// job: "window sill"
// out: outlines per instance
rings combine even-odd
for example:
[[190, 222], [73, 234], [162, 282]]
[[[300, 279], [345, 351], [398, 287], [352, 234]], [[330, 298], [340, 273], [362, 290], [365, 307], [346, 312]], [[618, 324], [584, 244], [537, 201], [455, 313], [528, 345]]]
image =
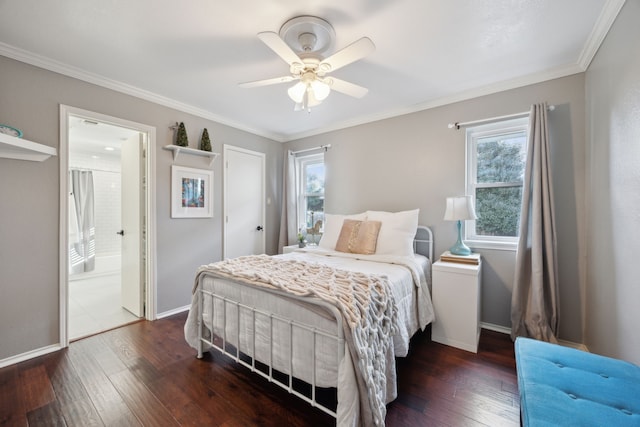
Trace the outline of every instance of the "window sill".
[[518, 246], [517, 242], [505, 242], [495, 241], [473, 240], [464, 240], [466, 245], [473, 249], [488, 249], [495, 250], [512, 251], [516, 251]]

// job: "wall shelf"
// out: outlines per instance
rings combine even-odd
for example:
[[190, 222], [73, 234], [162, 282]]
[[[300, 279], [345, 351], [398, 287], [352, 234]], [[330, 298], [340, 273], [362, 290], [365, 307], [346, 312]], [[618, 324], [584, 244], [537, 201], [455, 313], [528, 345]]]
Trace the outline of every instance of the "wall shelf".
[[58, 152], [56, 148], [37, 143], [24, 139], [4, 134], [0, 134], [0, 158], [6, 158], [33, 161], [43, 161], [52, 156], [56, 156]]
[[204, 157], [208, 157], [210, 159], [209, 166], [211, 166], [216, 157], [220, 154], [218, 153], [210, 152], [191, 148], [174, 145], [168, 145], [163, 147], [163, 149], [168, 150], [173, 152], [173, 159], [175, 163], [181, 153], [187, 154]]

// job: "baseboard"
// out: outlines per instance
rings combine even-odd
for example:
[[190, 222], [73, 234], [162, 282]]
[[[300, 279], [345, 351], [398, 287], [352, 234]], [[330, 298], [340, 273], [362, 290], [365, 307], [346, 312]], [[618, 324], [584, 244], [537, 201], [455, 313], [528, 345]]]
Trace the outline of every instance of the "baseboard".
[[48, 346], [34, 350], [14, 356], [0, 360], [0, 368], [12, 365], [41, 356], [57, 351], [61, 350], [63, 347], [58, 344]]
[[579, 343], [575, 343], [570, 341], [562, 340], [558, 340], [558, 344], [559, 344], [563, 346], [573, 348], [587, 352], [589, 352], [589, 351], [586, 345]]
[[156, 319], [160, 319], [168, 317], [177, 314], [187, 311], [190, 309], [191, 305], [187, 305], [182, 307], [181, 307], [171, 310], [165, 312], [159, 313], [156, 315]]
[[511, 331], [511, 329], [500, 325], [497, 325], [485, 322], [481, 322], [480, 325], [482, 329], [485, 329], [500, 333], [506, 334], [510, 335]]
[[[509, 334], [511, 333], [511, 329], [500, 325], [490, 324], [492, 323], [481, 322], [481, 328], [493, 331], [500, 333]], [[577, 349], [584, 351], [589, 352], [589, 351], [586, 345], [579, 343], [575, 343], [570, 341], [559, 339], [558, 342], [560, 345]]]

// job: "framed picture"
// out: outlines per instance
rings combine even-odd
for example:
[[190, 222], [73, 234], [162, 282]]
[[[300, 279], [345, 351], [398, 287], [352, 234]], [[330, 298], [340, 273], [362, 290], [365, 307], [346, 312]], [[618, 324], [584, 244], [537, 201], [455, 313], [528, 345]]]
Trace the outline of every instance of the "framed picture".
[[209, 218], [213, 217], [213, 171], [172, 165], [171, 204], [171, 218]]

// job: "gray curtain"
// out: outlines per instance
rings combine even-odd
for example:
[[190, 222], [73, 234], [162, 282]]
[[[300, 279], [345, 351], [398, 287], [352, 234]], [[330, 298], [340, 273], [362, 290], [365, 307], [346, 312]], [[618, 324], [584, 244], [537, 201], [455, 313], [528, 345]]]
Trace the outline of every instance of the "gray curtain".
[[282, 192], [283, 196], [279, 240], [279, 253], [283, 253], [283, 247], [289, 245], [294, 244], [297, 240], [297, 199], [296, 182], [295, 157], [289, 149], [284, 155], [283, 169], [283, 183]]
[[93, 175], [91, 171], [75, 170], [70, 170], [70, 186], [71, 190], [69, 208], [69, 273], [74, 274], [91, 271], [95, 268], [95, 229], [94, 206], [94, 194]]
[[516, 270], [512, 297], [511, 316], [512, 325], [511, 336], [514, 341], [517, 336], [525, 336], [549, 342], [557, 342], [559, 315], [556, 237], [549, 143], [547, 121], [547, 104], [537, 104], [532, 106], [530, 114], [528, 149], [523, 190], [519, 243], [516, 258]]

